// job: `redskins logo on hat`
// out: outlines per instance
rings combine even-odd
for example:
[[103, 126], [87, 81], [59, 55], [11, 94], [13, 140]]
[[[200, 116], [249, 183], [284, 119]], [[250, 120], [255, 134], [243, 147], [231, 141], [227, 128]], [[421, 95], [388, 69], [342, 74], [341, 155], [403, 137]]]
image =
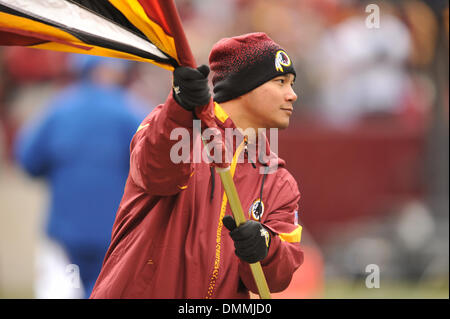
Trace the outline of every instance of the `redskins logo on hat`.
[[264, 206], [263, 202], [259, 199], [256, 199], [252, 204], [249, 209], [249, 216], [253, 219], [257, 221], [260, 221], [264, 212]]
[[285, 51], [283, 50], [278, 50], [275, 56], [275, 64], [276, 70], [280, 72], [284, 72], [283, 66], [288, 67], [291, 65], [291, 61], [289, 57]]

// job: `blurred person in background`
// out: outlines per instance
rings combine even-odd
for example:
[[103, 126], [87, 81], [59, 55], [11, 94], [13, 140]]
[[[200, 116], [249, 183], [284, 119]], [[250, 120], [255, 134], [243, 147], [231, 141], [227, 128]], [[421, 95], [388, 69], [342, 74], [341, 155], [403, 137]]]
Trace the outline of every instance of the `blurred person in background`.
[[346, 127], [356, 123], [368, 116], [388, 116], [400, 114], [404, 110], [406, 97], [411, 94], [410, 85], [410, 79], [407, 69], [407, 64], [411, 48], [411, 37], [407, 26], [396, 16], [394, 8], [384, 2], [380, 9], [380, 21], [379, 26], [371, 27], [367, 25], [367, 19], [368, 13], [365, 12], [365, 6], [361, 6], [354, 15], [345, 19], [328, 30], [322, 38], [314, 55], [316, 59], [315, 65], [320, 67], [321, 80], [319, 84], [317, 102], [320, 114], [327, 123], [337, 127]]
[[[51, 197], [46, 231], [51, 245], [46, 246], [60, 256], [65, 253], [69, 262], [79, 270], [81, 287], [85, 290], [84, 295], [89, 296], [99, 272], [110, 238], [111, 229], [123, 191], [129, 168], [129, 145], [132, 137], [143, 118], [143, 106], [124, 89], [123, 84], [131, 62], [118, 59], [111, 59], [85, 55], [72, 55], [69, 61], [72, 67], [79, 72], [77, 81], [57, 94], [39, 119], [35, 119], [19, 133], [15, 145], [15, 156], [22, 168], [33, 177], [43, 177], [48, 181]], [[43, 273], [38, 275], [36, 298], [66, 297], [51, 291], [55, 284], [49, 272], [58, 273], [57, 269], [42, 269]], [[52, 265], [44, 251], [38, 254], [38, 265]]]

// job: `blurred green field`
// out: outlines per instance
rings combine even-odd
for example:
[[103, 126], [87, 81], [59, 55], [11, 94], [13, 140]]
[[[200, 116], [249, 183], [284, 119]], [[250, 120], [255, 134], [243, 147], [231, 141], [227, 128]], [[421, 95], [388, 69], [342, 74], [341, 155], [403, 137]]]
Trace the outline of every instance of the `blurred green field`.
[[325, 283], [325, 289], [323, 298], [328, 299], [449, 299], [449, 277], [446, 278], [437, 279], [418, 283], [402, 282], [386, 282], [380, 281], [380, 288], [366, 288], [364, 281], [359, 281], [353, 282], [346, 280], [327, 280]]
[[[328, 280], [325, 285], [323, 295], [321, 299], [449, 299], [449, 278], [442, 278], [442, 280], [429, 281], [424, 283], [416, 284], [405, 282], [397, 282], [381, 283], [379, 288], [366, 288], [364, 281], [351, 282], [347, 280]], [[11, 293], [4, 291], [0, 292], [0, 299], [29, 299], [33, 298], [33, 294], [32, 289], [21, 293], [16, 291]], [[255, 294], [254, 298], [259, 298]]]

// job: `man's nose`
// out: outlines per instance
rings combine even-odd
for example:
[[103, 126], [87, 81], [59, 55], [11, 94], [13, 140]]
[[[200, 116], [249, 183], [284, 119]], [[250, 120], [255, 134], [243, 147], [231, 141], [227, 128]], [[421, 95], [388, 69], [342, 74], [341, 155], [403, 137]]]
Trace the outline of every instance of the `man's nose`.
[[287, 101], [292, 102], [292, 103], [296, 101], [298, 97], [294, 90], [292, 86], [289, 89], [289, 91], [286, 96]]

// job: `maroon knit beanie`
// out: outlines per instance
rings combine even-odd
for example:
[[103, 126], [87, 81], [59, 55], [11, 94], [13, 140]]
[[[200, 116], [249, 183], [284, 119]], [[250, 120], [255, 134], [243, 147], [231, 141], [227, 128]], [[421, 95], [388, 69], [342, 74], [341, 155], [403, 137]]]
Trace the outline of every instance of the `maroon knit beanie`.
[[228, 101], [238, 97], [252, 90], [270, 80], [280, 75], [291, 73], [296, 75], [293, 64], [286, 52], [277, 44], [264, 33], [251, 33], [235, 37], [222, 39], [214, 45], [210, 54], [209, 59], [210, 67], [213, 75], [212, 80], [214, 87], [214, 100], [220, 103]]

